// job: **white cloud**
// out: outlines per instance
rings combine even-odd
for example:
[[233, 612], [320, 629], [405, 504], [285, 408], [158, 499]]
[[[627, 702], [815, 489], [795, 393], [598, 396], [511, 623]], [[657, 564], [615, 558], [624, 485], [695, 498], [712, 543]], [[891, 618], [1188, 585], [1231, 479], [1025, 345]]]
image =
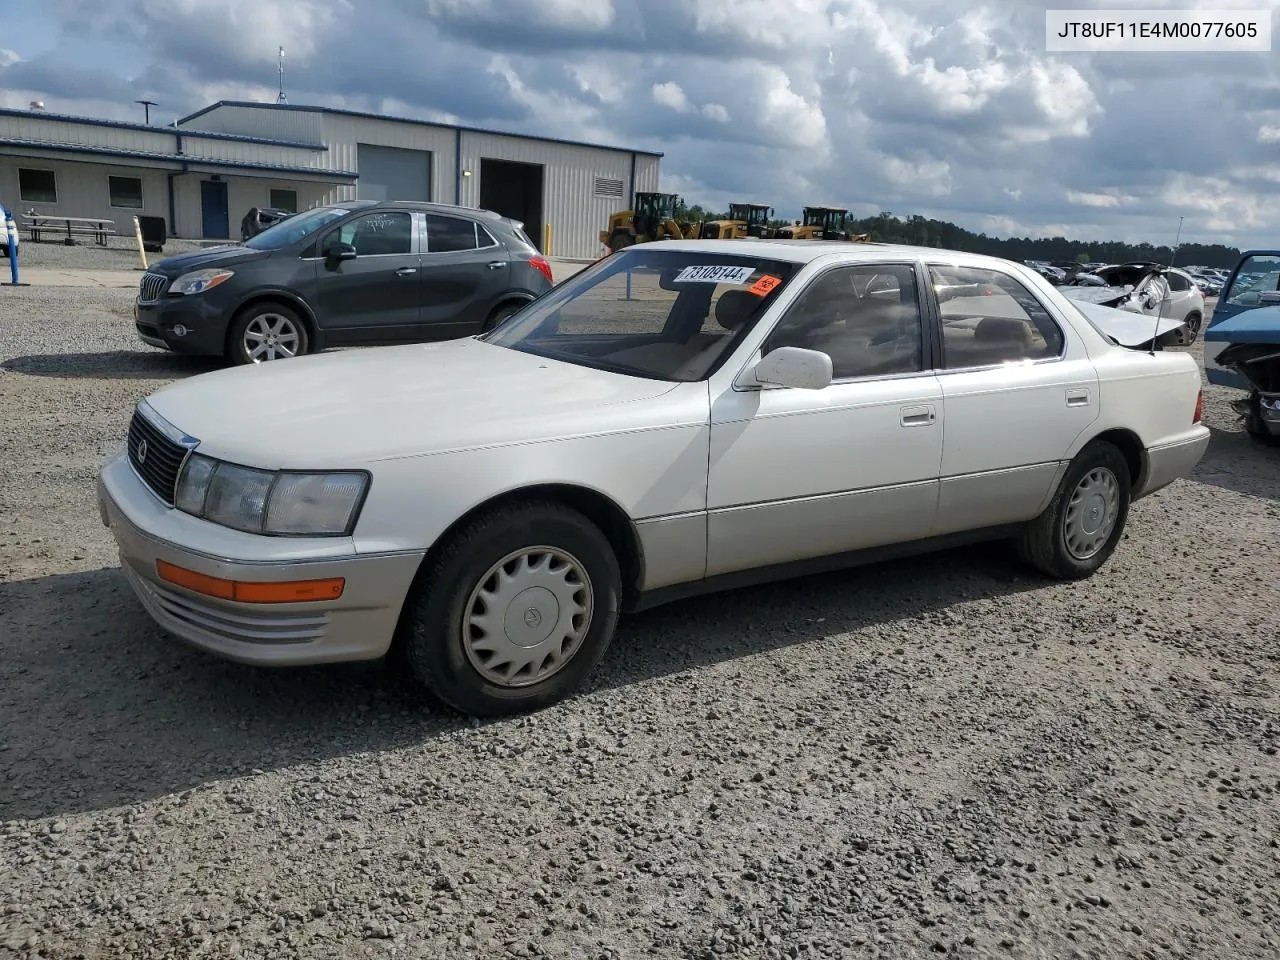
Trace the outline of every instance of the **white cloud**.
[[1021, 199], [1023, 191], [1019, 188], [1015, 189], [1006, 187], [1007, 188], [1003, 188], [1003, 192], [1017, 202]]
[[0, 48], [0, 69], [3, 69], [13, 64], [18, 62], [22, 59], [15, 51], [8, 49]]
[[702, 106], [701, 111], [703, 115], [709, 119], [722, 123], [727, 123], [730, 118], [727, 108], [720, 104], [714, 103], [707, 103]]
[[670, 81], [654, 84], [651, 89], [653, 102], [661, 106], [681, 112], [687, 112], [693, 109], [681, 86], [677, 83]]
[[928, 161], [913, 163], [896, 157], [886, 156], [883, 160], [883, 170], [890, 181], [900, 186], [913, 188], [930, 197], [944, 196], [952, 192], [951, 165], [944, 161]]
[[1136, 201], [1136, 197], [1111, 192], [1105, 193], [1084, 192], [1072, 190], [1067, 190], [1066, 197], [1068, 202], [1075, 205], [1099, 208], [1115, 208]]
[[1259, 142], [1270, 143], [1275, 143], [1280, 142], [1280, 126], [1271, 126], [1267, 125], [1258, 129], [1258, 138]]

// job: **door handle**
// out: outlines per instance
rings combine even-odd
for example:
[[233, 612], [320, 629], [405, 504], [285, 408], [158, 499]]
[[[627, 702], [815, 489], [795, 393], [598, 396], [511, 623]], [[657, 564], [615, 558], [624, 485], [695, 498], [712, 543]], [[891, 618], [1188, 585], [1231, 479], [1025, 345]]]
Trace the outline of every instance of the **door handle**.
[[1090, 391], [1085, 387], [1080, 389], [1072, 389], [1066, 391], [1066, 405], [1069, 407], [1085, 407], [1090, 405]]
[[396, 275], [401, 276], [411, 275], [417, 273], [417, 267], [402, 267], [395, 271]]
[[901, 408], [901, 425], [905, 427], [931, 425], [936, 418], [934, 407], [930, 405], [922, 405]]
[[490, 269], [497, 269], [502, 268], [507, 266], [507, 261], [492, 261], [487, 264]]

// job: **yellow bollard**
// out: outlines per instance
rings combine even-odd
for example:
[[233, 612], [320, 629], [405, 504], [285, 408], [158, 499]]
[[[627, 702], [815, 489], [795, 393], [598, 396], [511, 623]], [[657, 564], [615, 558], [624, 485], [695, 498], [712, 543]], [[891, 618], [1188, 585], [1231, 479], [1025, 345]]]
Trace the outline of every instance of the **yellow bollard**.
[[139, 217], [133, 216], [133, 221], [140, 259], [142, 265], [141, 269], [144, 271], [148, 270], [148, 265], [141, 231]]
[[549, 223], [544, 225], [544, 248], [543, 253], [546, 255], [551, 255], [551, 227]]

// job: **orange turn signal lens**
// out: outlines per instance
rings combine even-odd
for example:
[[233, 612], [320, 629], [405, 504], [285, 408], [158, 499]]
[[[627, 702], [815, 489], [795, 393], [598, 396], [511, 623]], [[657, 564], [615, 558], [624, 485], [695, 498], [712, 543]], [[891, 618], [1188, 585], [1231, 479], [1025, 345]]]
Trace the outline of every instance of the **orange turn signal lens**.
[[202, 574], [161, 560], [156, 560], [157, 575], [165, 581], [208, 596], [248, 603], [288, 603], [333, 600], [340, 598], [345, 588], [345, 578], [276, 582], [250, 582], [234, 581]]

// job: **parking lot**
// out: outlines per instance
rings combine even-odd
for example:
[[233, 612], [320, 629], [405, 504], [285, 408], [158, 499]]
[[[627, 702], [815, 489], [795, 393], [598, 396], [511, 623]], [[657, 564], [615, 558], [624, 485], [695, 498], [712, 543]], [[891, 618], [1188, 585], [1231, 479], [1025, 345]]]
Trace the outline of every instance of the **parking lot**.
[[[916, 957], [1277, 957], [1280, 942], [1280, 452], [1249, 442], [1234, 419], [1228, 391], [1205, 387], [1211, 446], [1193, 476], [1135, 504], [1121, 549], [1091, 581], [1055, 584], [1030, 575], [997, 544], [674, 604], [629, 618], [585, 694], [533, 716], [478, 724], [415, 701], [374, 665], [271, 671], [224, 663], [160, 634], [126, 587], [94, 502], [94, 476], [122, 443], [134, 403], [165, 383], [215, 368], [140, 345], [130, 322], [134, 271], [104, 260], [93, 286], [77, 285], [72, 261], [46, 262], [47, 281], [0, 294], [0, 955], [63, 957]], [[263, 410], [264, 430], [289, 430]]]

